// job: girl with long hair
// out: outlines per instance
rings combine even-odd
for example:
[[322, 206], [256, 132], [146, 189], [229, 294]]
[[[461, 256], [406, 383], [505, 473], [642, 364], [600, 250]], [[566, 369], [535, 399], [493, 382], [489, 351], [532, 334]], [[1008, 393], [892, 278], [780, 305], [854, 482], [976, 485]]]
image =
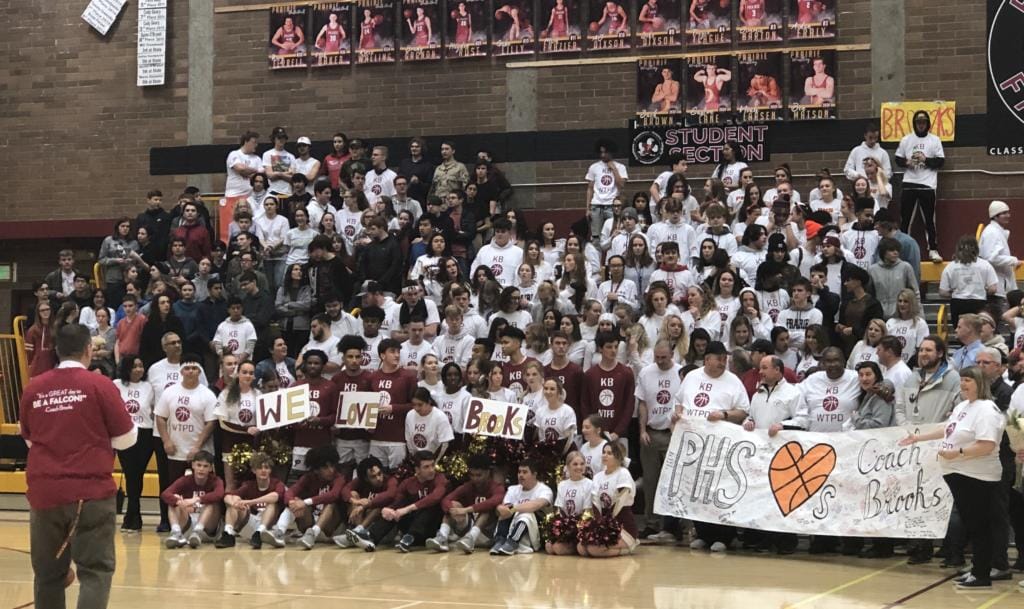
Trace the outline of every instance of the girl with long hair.
[[146, 380], [147, 369], [141, 358], [132, 354], [123, 354], [114, 383], [118, 390], [129, 414], [138, 430], [137, 442], [130, 448], [118, 451], [118, 459], [124, 474], [126, 505], [121, 531], [138, 533], [142, 531], [141, 503], [144, 475], [154, 452], [153, 424], [154, 392], [152, 385]]
[[310, 329], [310, 314], [312, 306], [312, 292], [308, 282], [308, 276], [303, 270], [303, 265], [296, 263], [287, 267], [283, 283], [278, 289], [275, 302], [276, 316], [282, 332], [288, 346], [288, 355], [293, 358], [298, 356], [298, 352], [307, 341]]
[[714, 307], [719, 313], [721, 320], [719, 336], [726, 336], [732, 320], [740, 310], [740, 302], [737, 295], [742, 283], [737, 272], [730, 269], [725, 269], [718, 272], [713, 281], [712, 292], [714, 299]]
[[537, 281], [540, 282], [554, 279], [555, 269], [554, 265], [547, 260], [545, 254], [542, 249], [541, 243], [535, 239], [531, 239], [526, 242], [524, 250], [523, 263], [528, 264], [532, 267]]
[[578, 448], [584, 459], [586, 476], [592, 478], [595, 474], [604, 470], [604, 465], [601, 458], [604, 446], [608, 443], [608, 437], [604, 429], [606, 424], [603, 418], [597, 414], [592, 414], [583, 419], [581, 426], [581, 438], [582, 442]]
[[631, 508], [636, 491], [634, 480], [625, 465], [626, 460], [625, 449], [621, 443], [616, 442], [605, 445], [602, 452], [602, 460], [604, 471], [596, 473], [593, 480], [592, 504], [595, 511], [614, 518], [620, 526], [619, 540], [611, 546], [579, 543], [576, 550], [582, 555], [599, 558], [632, 554], [639, 545], [638, 537], [639, 533]]
[[24, 347], [29, 367], [29, 378], [34, 377], [54, 368], [58, 363], [54, 340], [54, 317], [51, 304], [47, 301], [41, 301], [36, 304], [33, 325], [25, 332]]
[[663, 325], [658, 335], [658, 341], [665, 341], [669, 343], [672, 349], [673, 357], [673, 361], [679, 364], [684, 363], [687, 354], [689, 350], [689, 334], [681, 316], [673, 314], [668, 314], [665, 318]]
[[237, 488], [237, 474], [227, 461], [235, 446], [242, 444], [252, 444], [259, 431], [255, 426], [255, 416], [258, 406], [260, 393], [255, 384], [255, 365], [248, 360], [238, 365], [235, 375], [228, 380], [227, 387], [220, 394], [213, 414], [218, 418], [221, 431], [221, 442], [225, 465], [225, 488], [229, 490]]
[[744, 317], [749, 321], [752, 333], [751, 341], [758, 339], [768, 339], [775, 324], [769, 314], [761, 311], [760, 304], [757, 294], [752, 288], [743, 288], [740, 292], [740, 310], [735, 318]]
[[644, 327], [648, 337], [649, 343], [654, 344], [657, 340], [658, 333], [663, 325], [666, 315], [671, 314], [679, 315], [679, 310], [675, 305], [670, 303], [670, 289], [662, 282], [654, 282], [650, 287], [645, 297], [644, 315], [639, 319], [639, 324]]
[[559, 325], [559, 329], [569, 337], [570, 343], [568, 350], [567, 357], [572, 363], [582, 366], [586, 350], [584, 341], [581, 335], [579, 321], [575, 316], [569, 315], [564, 315]]
[[697, 328], [692, 333], [690, 337], [690, 347], [685, 360], [685, 364], [689, 365], [702, 366], [705, 354], [711, 339], [708, 331], [702, 328]]
[[657, 266], [648, 248], [647, 238], [642, 234], [635, 234], [630, 237], [625, 255], [625, 263], [624, 276], [636, 285], [638, 294], [645, 294], [650, 283], [650, 278]]
[[847, 368], [855, 369], [857, 364], [864, 362], [878, 362], [877, 349], [878, 343], [887, 333], [887, 326], [885, 321], [881, 319], [872, 319], [868, 321], [865, 334], [861, 340], [857, 341], [850, 354], [847, 364]]
[[794, 372], [801, 381], [809, 374], [811, 370], [819, 368], [823, 351], [830, 346], [829, 336], [821, 324], [811, 324], [805, 329], [804, 342], [800, 351], [800, 360], [794, 370]]
[[909, 288], [904, 288], [898, 293], [896, 306], [893, 316], [886, 321], [887, 334], [895, 336], [900, 340], [903, 346], [902, 358], [906, 363], [916, 354], [917, 349], [930, 332], [927, 322], [923, 319], [920, 302], [916, 292]]
[[978, 241], [972, 235], [963, 235], [957, 242], [952, 261], [943, 269], [940, 280], [939, 293], [941, 298], [950, 299], [951, 322], [954, 329], [957, 325], [960, 315], [981, 312], [987, 305], [987, 297], [996, 294], [998, 286], [998, 278], [992, 265], [979, 255]]
[[584, 300], [588, 298], [593, 298], [596, 292], [595, 285], [591, 279], [584, 261], [579, 253], [567, 252], [562, 263], [563, 271], [558, 283], [560, 297], [573, 305], [577, 311], [581, 310]]
[[545, 261], [553, 268], [560, 263], [565, 251], [565, 240], [556, 238], [556, 228], [554, 223], [550, 221], [546, 221], [541, 225], [540, 238], [541, 251]]
[[417, 386], [427, 389], [431, 394], [438, 395], [443, 391], [443, 382], [439, 357], [432, 353], [425, 353], [418, 363], [419, 373], [419, 378]]
[[[586, 470], [586, 464], [582, 453], [578, 451], [572, 451], [566, 455], [564, 469], [566, 473], [566, 478], [558, 483], [555, 502], [555, 507], [562, 519], [578, 519], [585, 511], [591, 507], [591, 498], [593, 483], [591, 479], [585, 476]], [[545, 551], [550, 555], [564, 556], [576, 554], [576, 543], [557, 541], [547, 541], [545, 545]]]

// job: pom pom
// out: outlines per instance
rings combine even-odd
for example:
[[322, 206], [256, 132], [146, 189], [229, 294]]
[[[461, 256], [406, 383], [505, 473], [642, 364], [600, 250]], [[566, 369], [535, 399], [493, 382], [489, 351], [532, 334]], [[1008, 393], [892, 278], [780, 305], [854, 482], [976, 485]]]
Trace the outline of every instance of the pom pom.
[[592, 514], [588, 509], [581, 518], [578, 527], [578, 541], [585, 545], [612, 547], [618, 543], [621, 531], [621, 525], [611, 514]]
[[281, 466], [291, 464], [292, 448], [290, 444], [279, 438], [265, 434], [261, 434], [258, 448], [258, 452], [262, 452], [270, 456], [275, 464]]
[[238, 475], [243, 475], [250, 471], [250, 461], [253, 454], [253, 450], [251, 445], [246, 443], [241, 443], [234, 446], [230, 452], [226, 455], [225, 460], [234, 473]]
[[530, 457], [538, 467], [538, 479], [554, 489], [561, 479], [563, 464], [562, 452], [565, 446], [565, 439], [542, 440], [533, 446], [530, 452]]
[[447, 479], [454, 485], [459, 485], [463, 483], [467, 480], [468, 472], [468, 466], [464, 453], [447, 452], [438, 463], [436, 468], [439, 472], [444, 473]]
[[559, 511], [549, 513], [545, 518], [541, 525], [541, 530], [544, 540], [554, 543], [562, 543], [575, 544], [577, 540], [579, 519], [574, 516], [569, 516]]

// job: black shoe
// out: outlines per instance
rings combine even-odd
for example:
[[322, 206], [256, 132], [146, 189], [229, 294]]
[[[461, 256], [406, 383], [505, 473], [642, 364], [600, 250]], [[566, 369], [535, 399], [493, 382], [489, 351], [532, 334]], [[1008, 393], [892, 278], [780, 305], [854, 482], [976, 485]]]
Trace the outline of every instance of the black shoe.
[[[907, 564], [910, 565], [914, 565], [923, 564], [927, 563], [931, 561], [931, 556], [923, 554], [912, 554], [908, 557]], [[946, 566], [944, 562], [943, 566]]]
[[[962, 559], [957, 560], [948, 558], [943, 560], [940, 564], [940, 568], [958, 568], [962, 567], [967, 563]], [[911, 564], [917, 564], [916, 562]]]
[[141, 533], [141, 524], [137, 525], [134, 518], [126, 517], [121, 526], [121, 531], [125, 533]]
[[[1011, 569], [1019, 571], [1024, 571], [1024, 555], [1020, 555], [1017, 559], [1013, 565]], [[1022, 548], [1021, 552], [1024, 552], [1024, 548]]]
[[250, 539], [250, 544], [253, 549], [257, 550], [261, 549], [263, 544], [260, 532], [254, 532]]
[[169, 522], [163, 521], [158, 524], [156, 531], [158, 533], [166, 533], [170, 531], [170, 527]]
[[991, 588], [992, 586], [991, 581], [984, 581], [976, 578], [970, 574], [967, 578], [956, 583], [955, 587], [959, 589], [982, 588]]
[[235, 536], [225, 533], [223, 533], [216, 541], [214, 545], [218, 549], [235, 547], [236, 543]]

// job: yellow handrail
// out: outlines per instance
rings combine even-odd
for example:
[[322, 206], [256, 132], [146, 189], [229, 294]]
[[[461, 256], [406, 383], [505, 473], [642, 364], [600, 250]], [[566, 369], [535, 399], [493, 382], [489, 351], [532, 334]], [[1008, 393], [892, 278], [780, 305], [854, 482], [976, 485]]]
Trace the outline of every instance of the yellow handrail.
[[936, 327], [936, 333], [945, 341], [947, 334], [946, 318], [947, 312], [947, 304], [942, 304], [939, 308], [937, 316]]
[[93, 281], [96, 289], [103, 289], [104, 285], [103, 272], [101, 264], [98, 261], [93, 264]]
[[976, 232], [976, 240], [980, 240], [981, 235], [982, 231], [983, 233], [984, 225], [979, 223]]

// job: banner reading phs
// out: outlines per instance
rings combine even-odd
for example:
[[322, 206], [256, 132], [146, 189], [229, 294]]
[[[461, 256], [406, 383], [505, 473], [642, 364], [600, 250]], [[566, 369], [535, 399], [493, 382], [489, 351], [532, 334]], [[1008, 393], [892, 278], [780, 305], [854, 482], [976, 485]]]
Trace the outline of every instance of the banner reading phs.
[[658, 514], [761, 530], [821, 535], [931, 539], [944, 537], [953, 502], [935, 455], [939, 441], [900, 447], [897, 442], [908, 434], [908, 429], [894, 427], [875, 430], [835, 433], [781, 432], [771, 439], [764, 430], [748, 432], [738, 425], [683, 418], [675, 427], [659, 481], [654, 510]]

